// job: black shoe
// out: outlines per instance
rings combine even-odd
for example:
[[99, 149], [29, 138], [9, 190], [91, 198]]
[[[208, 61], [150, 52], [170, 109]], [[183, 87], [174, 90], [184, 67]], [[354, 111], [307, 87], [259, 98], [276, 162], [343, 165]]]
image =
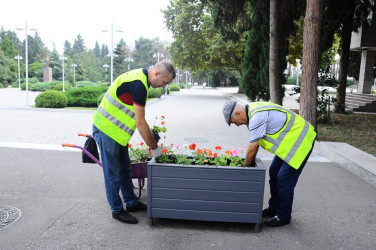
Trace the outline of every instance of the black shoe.
[[265, 217], [269, 217], [271, 218], [276, 216], [277, 215], [276, 212], [268, 208], [265, 208], [262, 212], [262, 216]]
[[288, 224], [290, 224], [290, 221], [286, 221], [282, 220], [276, 216], [270, 219], [265, 222], [265, 225], [269, 227], [278, 227]]
[[138, 222], [137, 218], [136, 218], [127, 212], [128, 211], [122, 210], [120, 213], [116, 214], [112, 213], [112, 217], [117, 220], [121, 221], [121, 222], [130, 224], [134, 224], [138, 223]]
[[126, 207], [126, 211], [129, 212], [147, 211], [147, 205], [141, 202], [138, 202], [138, 204], [134, 206], [130, 207]]

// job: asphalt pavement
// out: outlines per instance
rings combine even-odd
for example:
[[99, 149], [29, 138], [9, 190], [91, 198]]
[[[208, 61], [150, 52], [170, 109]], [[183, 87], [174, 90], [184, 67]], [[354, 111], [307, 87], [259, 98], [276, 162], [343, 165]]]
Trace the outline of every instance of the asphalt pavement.
[[[76, 136], [78, 132], [91, 133], [92, 111], [42, 109], [32, 108], [34, 98], [38, 93], [29, 92], [29, 108], [25, 101], [25, 92], [17, 89], [0, 89], [0, 223], [5, 217], [13, 215], [6, 208], [17, 208], [18, 220], [0, 229], [0, 249], [269, 249], [373, 249], [376, 245], [376, 187], [325, 157], [316, 147], [296, 186], [291, 224], [280, 228], [269, 228], [261, 225], [261, 232], [255, 232], [252, 224], [156, 219], [154, 226], [150, 227], [146, 212], [133, 214], [140, 220], [136, 225], [123, 224], [113, 219], [106, 198], [102, 171], [98, 165], [81, 163], [81, 152], [76, 149], [61, 148], [61, 143], [71, 143], [82, 145], [86, 139]], [[247, 148], [249, 134], [246, 127], [227, 126], [221, 112], [223, 103], [231, 98], [239, 100], [243, 97], [224, 89], [194, 87], [149, 102], [146, 109], [147, 122], [152, 126], [156, 116], [164, 115], [167, 129], [166, 138], [162, 140], [165, 145], [195, 143], [199, 146], [209, 148], [219, 145], [226, 149]], [[258, 155], [268, 168], [272, 155], [261, 149]], [[140, 134], [136, 133], [130, 142], [135, 144], [142, 141]], [[264, 201], [265, 207], [269, 198], [268, 184], [266, 184]], [[145, 188], [140, 201], [146, 202], [147, 196]], [[291, 105], [296, 105], [290, 98]]]

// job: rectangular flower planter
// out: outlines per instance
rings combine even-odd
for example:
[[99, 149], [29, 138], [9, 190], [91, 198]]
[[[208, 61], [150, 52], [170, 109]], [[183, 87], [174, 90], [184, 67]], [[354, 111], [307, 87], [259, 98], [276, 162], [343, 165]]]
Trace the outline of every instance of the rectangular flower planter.
[[262, 221], [262, 212], [264, 192], [266, 168], [260, 159], [256, 159], [256, 167], [230, 167], [183, 165], [158, 163], [153, 158], [148, 165], [148, 202], [147, 214], [150, 220], [150, 224], [152, 227], [154, 218], [161, 218], [229, 222], [250, 223], [255, 223], [255, 230], [259, 232], [259, 226]]

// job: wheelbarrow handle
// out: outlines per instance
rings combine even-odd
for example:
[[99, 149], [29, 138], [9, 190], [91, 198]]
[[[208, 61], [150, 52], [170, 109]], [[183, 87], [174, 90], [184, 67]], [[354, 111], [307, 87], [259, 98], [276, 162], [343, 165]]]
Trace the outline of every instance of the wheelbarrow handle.
[[65, 147], [71, 147], [80, 149], [88, 156], [99, 165], [102, 167], [102, 163], [97, 159], [89, 152], [83, 147], [76, 145], [67, 143], [63, 143], [62, 146]]
[[88, 137], [86, 138], [93, 137], [89, 134], [81, 133], [78, 133], [78, 136]]
[[64, 147], [74, 147], [74, 144], [64, 143], [61, 145]]

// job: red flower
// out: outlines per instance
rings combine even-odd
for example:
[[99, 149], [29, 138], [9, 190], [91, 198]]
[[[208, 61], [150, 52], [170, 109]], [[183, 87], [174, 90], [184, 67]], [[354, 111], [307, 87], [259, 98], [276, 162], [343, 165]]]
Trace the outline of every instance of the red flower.
[[222, 149], [221, 146], [216, 146], [215, 149], [217, 150], [221, 150]]
[[132, 146], [132, 144], [130, 144], [129, 143], [128, 148], [131, 148]]
[[230, 155], [232, 156], [234, 154], [229, 150], [228, 150], [224, 153]]
[[168, 154], [168, 149], [163, 149], [162, 153], [166, 154], [167, 152]]
[[218, 156], [218, 153], [214, 153], [213, 156], [216, 157]]
[[140, 144], [141, 146], [144, 145], [144, 142], [141, 142]]
[[191, 150], [195, 150], [196, 146], [196, 144], [192, 143], [194, 144], [189, 145], [189, 149]]
[[164, 125], [165, 122], [163, 121], [162, 120], [161, 125]]
[[200, 149], [198, 149], [197, 152], [197, 154], [202, 154], [203, 151]]
[[166, 118], [164, 117], [166, 116], [161, 116], [162, 119]]

